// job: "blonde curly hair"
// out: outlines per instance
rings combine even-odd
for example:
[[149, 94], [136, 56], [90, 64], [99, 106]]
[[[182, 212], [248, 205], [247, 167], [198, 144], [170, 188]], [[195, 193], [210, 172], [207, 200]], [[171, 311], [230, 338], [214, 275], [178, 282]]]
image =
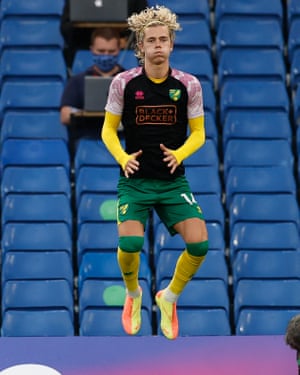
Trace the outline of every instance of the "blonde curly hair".
[[137, 13], [132, 14], [127, 20], [129, 29], [135, 33], [136, 39], [136, 44], [135, 49], [136, 55], [141, 62], [145, 61], [144, 60], [144, 54], [140, 51], [139, 47], [139, 43], [143, 40], [146, 27], [152, 26], [163, 25], [168, 27], [170, 35], [171, 41], [175, 41], [175, 31], [181, 30], [180, 24], [177, 21], [177, 15], [171, 12], [171, 10], [163, 6], [156, 5], [155, 7], [149, 7], [137, 14]]

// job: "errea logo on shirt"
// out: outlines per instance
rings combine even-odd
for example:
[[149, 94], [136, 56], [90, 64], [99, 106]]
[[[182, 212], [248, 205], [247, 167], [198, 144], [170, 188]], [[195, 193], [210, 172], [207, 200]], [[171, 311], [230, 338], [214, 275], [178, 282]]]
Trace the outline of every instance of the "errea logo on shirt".
[[144, 92], [142, 91], [136, 91], [135, 95], [135, 99], [138, 100], [143, 100], [144, 98]]
[[177, 120], [177, 109], [175, 105], [164, 105], [160, 106], [136, 106], [136, 121], [137, 125], [174, 125]]

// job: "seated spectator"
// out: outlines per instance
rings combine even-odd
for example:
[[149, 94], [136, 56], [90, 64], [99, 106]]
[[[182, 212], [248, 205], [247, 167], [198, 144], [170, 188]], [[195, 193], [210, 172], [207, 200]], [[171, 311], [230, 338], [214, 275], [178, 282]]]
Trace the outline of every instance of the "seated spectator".
[[118, 63], [118, 57], [120, 50], [120, 37], [118, 31], [112, 28], [105, 28], [97, 28], [92, 32], [90, 50], [93, 55], [94, 64], [86, 70], [80, 73], [70, 77], [66, 85], [61, 99], [60, 112], [60, 118], [62, 123], [68, 126], [70, 141], [75, 141], [79, 138], [86, 137], [99, 137], [99, 128], [101, 124], [101, 119], [96, 119], [98, 123], [91, 124], [90, 120], [88, 125], [87, 123], [77, 124], [72, 121], [72, 116], [75, 112], [82, 111], [84, 107], [84, 78], [86, 75], [95, 76], [113, 76], [124, 70]]

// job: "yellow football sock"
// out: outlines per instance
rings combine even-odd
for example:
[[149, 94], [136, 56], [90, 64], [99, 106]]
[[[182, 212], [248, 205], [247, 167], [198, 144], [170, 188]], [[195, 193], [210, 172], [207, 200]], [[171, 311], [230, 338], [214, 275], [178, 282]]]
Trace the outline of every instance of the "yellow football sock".
[[205, 258], [205, 256], [194, 256], [188, 253], [187, 250], [184, 250], [178, 259], [173, 277], [168, 287], [169, 290], [178, 296], [182, 292], [187, 283], [191, 280], [194, 274], [195, 274]]
[[140, 261], [140, 252], [126, 252], [122, 250], [118, 247], [117, 256], [118, 261], [122, 274], [123, 279], [126, 287], [129, 292], [135, 292], [139, 287], [138, 280], [138, 276]]

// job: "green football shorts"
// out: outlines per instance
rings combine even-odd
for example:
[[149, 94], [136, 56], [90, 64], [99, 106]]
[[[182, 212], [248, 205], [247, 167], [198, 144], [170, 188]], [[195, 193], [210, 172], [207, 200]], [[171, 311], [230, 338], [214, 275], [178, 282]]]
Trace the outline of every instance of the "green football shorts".
[[141, 179], [128, 178], [120, 176], [118, 187], [118, 223], [130, 220], [135, 220], [141, 222], [145, 228], [151, 209], [155, 209], [162, 222], [165, 224], [171, 234], [174, 235], [176, 232], [173, 227], [178, 222], [191, 218], [199, 218], [204, 220], [202, 212], [191, 191], [185, 176], [180, 176], [173, 180]]

